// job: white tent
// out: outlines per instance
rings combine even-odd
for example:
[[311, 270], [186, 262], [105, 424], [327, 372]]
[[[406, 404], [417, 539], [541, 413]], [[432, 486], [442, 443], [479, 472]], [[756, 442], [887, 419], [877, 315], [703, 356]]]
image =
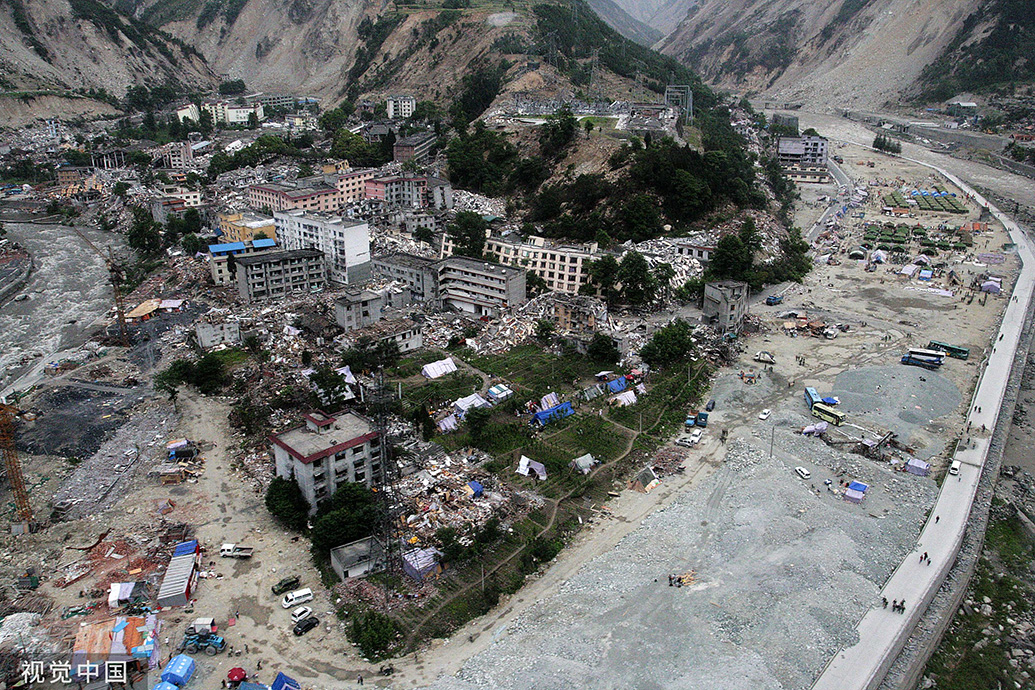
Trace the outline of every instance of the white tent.
[[445, 359], [430, 363], [422, 367], [421, 374], [427, 378], [434, 379], [438, 378], [446, 374], [457, 371], [457, 367], [451, 358]]
[[479, 393], [475, 393], [457, 400], [454, 404], [454, 409], [457, 416], [462, 418], [470, 408], [483, 408], [491, 406], [489, 402], [484, 399]]
[[593, 466], [597, 464], [597, 462], [593, 456], [589, 453], [576, 458], [572, 462], [572, 466], [576, 468], [584, 474], [589, 474]]
[[637, 397], [633, 389], [628, 389], [612, 397], [609, 402], [612, 404], [616, 404], [620, 406], [631, 406], [637, 402]]
[[539, 479], [544, 480], [547, 478], [546, 470], [544, 465], [527, 457], [522, 455], [519, 461], [519, 465], [515, 472], [524, 476], [529, 476], [532, 471], [535, 472]]
[[541, 398], [540, 403], [541, 409], [546, 410], [554, 407], [561, 403], [558, 394], [555, 392], [550, 392]]

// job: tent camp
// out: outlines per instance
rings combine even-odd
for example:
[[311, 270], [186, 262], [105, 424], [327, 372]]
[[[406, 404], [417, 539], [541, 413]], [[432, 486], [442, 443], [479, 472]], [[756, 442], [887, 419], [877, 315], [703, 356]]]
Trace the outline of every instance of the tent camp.
[[404, 572], [414, 580], [421, 581], [431, 576], [440, 574], [443, 569], [441, 564], [442, 552], [432, 547], [422, 549], [416, 548], [402, 553]]
[[458, 422], [456, 416], [452, 414], [436, 423], [439, 430], [444, 433], [454, 431], [458, 428]]
[[546, 470], [544, 465], [522, 455], [520, 459], [516, 473], [520, 474], [524, 476], [529, 476], [533, 471], [541, 481], [547, 478]]
[[503, 384], [497, 384], [497, 385], [490, 387], [487, 393], [489, 401], [495, 404], [502, 402], [511, 397], [515, 393], [509, 387]]
[[301, 684], [296, 680], [288, 676], [281, 672], [279, 672], [270, 687], [273, 690], [300, 690]]
[[865, 493], [869, 486], [859, 481], [852, 481], [849, 485], [844, 494], [844, 500], [845, 500], [855, 503], [861, 503], [865, 497]]
[[539, 404], [541, 410], [544, 410], [555, 407], [560, 404], [560, 398], [556, 392], [550, 392], [542, 397]]
[[422, 375], [430, 379], [436, 379], [449, 373], [457, 371], [457, 367], [451, 358], [441, 360], [424, 365], [421, 371]]

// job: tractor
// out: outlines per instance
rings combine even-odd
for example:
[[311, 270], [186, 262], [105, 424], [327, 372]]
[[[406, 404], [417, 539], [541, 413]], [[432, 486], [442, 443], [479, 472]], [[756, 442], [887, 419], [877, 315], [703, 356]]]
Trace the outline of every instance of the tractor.
[[203, 649], [207, 656], [214, 656], [225, 649], [227, 645], [226, 641], [223, 637], [213, 634], [205, 634], [192, 631], [189, 631], [185, 634], [179, 650], [189, 654], [194, 654]]

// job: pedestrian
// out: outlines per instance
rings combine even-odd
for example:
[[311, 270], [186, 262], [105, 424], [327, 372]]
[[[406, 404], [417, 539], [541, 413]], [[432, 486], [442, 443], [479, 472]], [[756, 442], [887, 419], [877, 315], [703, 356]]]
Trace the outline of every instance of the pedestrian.
[[927, 552], [924, 552], [923, 556], [923, 560], [929, 560], [929, 556]]
[[936, 525], [939, 522], [940, 518], [940, 516], [936, 515], [935, 522]]
[[898, 602], [897, 600], [893, 600], [892, 603], [892, 609], [893, 611], [897, 611], [898, 606]]
[[886, 597], [882, 597], [882, 606], [885, 610], [886, 609], [888, 605], [888, 599], [887, 601]]
[[244, 646], [245, 655], [249, 653], [249, 647], [247, 643]]
[[257, 663], [257, 670], [261, 670], [262, 668], [262, 662], [260, 658]]
[[899, 603], [900, 613], [904, 613], [906, 609], [904, 599]]
[[925, 555], [922, 554], [919, 559], [919, 562], [922, 563], [923, 563], [924, 559], [925, 559]]
[[357, 677], [357, 681], [358, 685], [362, 685], [364, 684], [364, 680], [361, 674], [360, 673]]
[[222, 679], [221, 682], [221, 686], [222, 688], [226, 688], [226, 679]]

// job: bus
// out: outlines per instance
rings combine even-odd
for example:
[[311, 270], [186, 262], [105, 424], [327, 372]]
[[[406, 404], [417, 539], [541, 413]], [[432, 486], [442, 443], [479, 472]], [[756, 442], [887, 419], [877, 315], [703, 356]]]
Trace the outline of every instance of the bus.
[[814, 405], [821, 402], [821, 398], [815, 388], [811, 387], [805, 387], [804, 392], [804, 399], [809, 409], [813, 409]]
[[943, 359], [947, 356], [947, 352], [941, 350], [914, 348], [908, 349], [908, 354], [914, 358], [939, 363], [941, 363]]
[[963, 360], [967, 360], [969, 356], [969, 349], [951, 345], [940, 341], [930, 341], [928, 344], [928, 348], [934, 350], [940, 350], [945, 352], [948, 356]]
[[812, 408], [812, 415], [820, 419], [836, 426], [842, 425], [846, 418], [845, 414], [823, 403], [816, 403]]

